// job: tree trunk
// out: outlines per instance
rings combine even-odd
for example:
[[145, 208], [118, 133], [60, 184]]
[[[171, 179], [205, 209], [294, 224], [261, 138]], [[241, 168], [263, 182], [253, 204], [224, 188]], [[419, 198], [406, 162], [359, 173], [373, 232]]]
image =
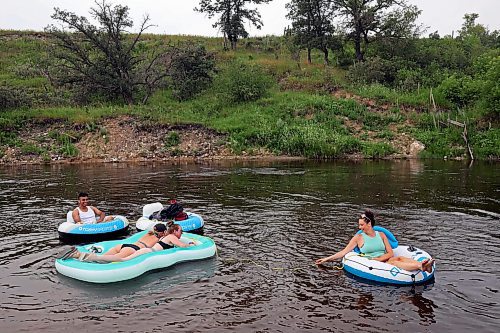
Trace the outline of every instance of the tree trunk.
[[354, 20], [355, 18], [355, 25], [354, 38], [355, 50], [356, 60], [360, 62], [364, 61], [363, 57], [363, 53], [361, 49], [362, 38], [362, 34], [363, 30], [362, 31], [361, 16], [359, 12], [359, 15], [355, 15]]
[[365, 60], [364, 59], [363, 53], [361, 49], [361, 37], [356, 36], [355, 41], [354, 39], [355, 45], [356, 60], [361, 62]]
[[228, 40], [227, 35], [224, 31], [223, 36], [223, 50], [226, 51], [228, 50]]
[[329, 65], [328, 53], [328, 49], [326, 47], [322, 50], [324, 54], [324, 65]]
[[312, 63], [311, 56], [311, 48], [307, 48], [307, 58], [308, 64], [311, 64]]

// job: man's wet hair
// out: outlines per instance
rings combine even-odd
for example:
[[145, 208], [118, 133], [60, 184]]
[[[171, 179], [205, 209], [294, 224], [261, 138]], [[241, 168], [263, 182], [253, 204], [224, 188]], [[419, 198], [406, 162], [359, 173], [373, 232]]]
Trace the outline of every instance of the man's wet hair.
[[82, 197], [87, 197], [89, 196], [87, 192], [80, 192], [78, 195], [78, 199], [80, 199]]

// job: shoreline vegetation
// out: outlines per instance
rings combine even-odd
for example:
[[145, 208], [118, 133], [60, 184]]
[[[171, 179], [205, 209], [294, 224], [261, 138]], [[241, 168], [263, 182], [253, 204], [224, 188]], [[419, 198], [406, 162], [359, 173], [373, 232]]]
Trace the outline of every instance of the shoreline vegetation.
[[[463, 30], [460, 37], [436, 36], [371, 44], [362, 62], [353, 61], [354, 47], [346, 41], [341, 48], [327, 54], [327, 65], [323, 53], [312, 48], [310, 63], [305, 50], [296, 50], [287, 36], [271, 36], [240, 39], [236, 49], [223, 50], [224, 38], [142, 34], [137, 52], [147, 52], [157, 45], [168, 45], [168, 74], [163, 85], [137, 93], [144, 103], [113, 99], [88, 87], [79, 91], [64, 84], [55, 84], [56, 76], [51, 71], [55, 45], [49, 32], [0, 30], [0, 164], [147, 161], [186, 161], [232, 159], [396, 159], [421, 158], [500, 160], [500, 37], [498, 33], [487, 42], [480, 39], [487, 31], [476, 31], [481, 25], [469, 20], [469, 32]], [[137, 35], [125, 35], [130, 40]]]

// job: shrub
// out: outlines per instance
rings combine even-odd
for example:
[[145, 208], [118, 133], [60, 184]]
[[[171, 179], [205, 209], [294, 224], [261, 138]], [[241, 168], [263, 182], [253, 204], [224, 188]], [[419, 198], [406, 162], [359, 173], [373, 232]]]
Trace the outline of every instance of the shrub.
[[351, 66], [349, 69], [348, 78], [354, 83], [360, 84], [369, 83], [373, 83], [377, 82], [382, 83], [386, 82], [387, 68], [385, 61], [379, 57], [375, 57]]
[[484, 84], [484, 82], [480, 80], [475, 80], [468, 76], [464, 76], [452, 75], [447, 78], [439, 85], [438, 89], [445, 97], [449, 101], [453, 103], [458, 106], [462, 107], [477, 101], [481, 94]]
[[426, 147], [425, 150], [420, 153], [420, 156], [426, 158], [441, 158], [445, 156], [450, 158], [463, 156], [466, 152], [463, 143], [463, 139], [461, 135], [461, 130], [453, 128], [447, 128], [440, 131], [434, 131], [430, 130], [424, 131], [416, 131], [415, 134], [416, 139], [423, 143]]
[[15, 133], [11, 131], [6, 131], [0, 130], [0, 145], [10, 146], [14, 146], [18, 145], [19, 141], [19, 140], [17, 137], [16, 133]]
[[496, 56], [491, 60], [487, 66], [487, 70], [484, 76], [484, 88], [482, 92], [488, 109], [488, 112], [498, 119], [500, 119], [500, 56]]
[[172, 55], [169, 73], [174, 97], [180, 101], [189, 99], [205, 89], [212, 81], [212, 77], [215, 70], [215, 64], [213, 55], [205, 50], [204, 46], [189, 44], [182, 48], [176, 48], [171, 51]]
[[5, 86], [0, 86], [0, 111], [12, 108], [25, 107], [31, 106], [32, 102], [28, 95], [18, 88], [16, 88]]
[[253, 101], [265, 96], [268, 90], [272, 85], [272, 79], [257, 65], [246, 64], [242, 62], [236, 61], [231, 64], [220, 76], [218, 79], [218, 88], [221, 94], [231, 101], [234, 102], [242, 102]]
[[165, 135], [164, 141], [164, 145], [167, 147], [171, 147], [179, 145], [181, 141], [180, 138], [179, 134], [175, 131], [172, 131]]
[[397, 71], [396, 76], [396, 82], [395, 82], [398, 87], [404, 91], [408, 91], [417, 90], [418, 86], [422, 81], [422, 75], [421, 70], [417, 69], [408, 69], [404, 68]]
[[480, 158], [500, 158], [500, 128], [493, 129], [493, 128], [483, 132], [474, 133], [471, 137], [471, 143], [473, 147], [473, 151], [476, 156]]

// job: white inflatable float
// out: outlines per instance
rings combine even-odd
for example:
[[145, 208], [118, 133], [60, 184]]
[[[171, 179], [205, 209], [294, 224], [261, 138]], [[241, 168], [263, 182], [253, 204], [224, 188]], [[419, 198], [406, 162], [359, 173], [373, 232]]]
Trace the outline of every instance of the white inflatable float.
[[[104, 263], [88, 262], [84, 262], [73, 259], [57, 259], [55, 263], [56, 270], [61, 274], [78, 280], [96, 283], [108, 283], [121, 281], [131, 279], [139, 276], [149, 271], [168, 267], [181, 262], [197, 260], [208, 258], [216, 255], [216, 245], [212, 239], [200, 235], [184, 233], [180, 240], [186, 243], [193, 242], [197, 245], [184, 248], [176, 247], [169, 249], [144, 254], [130, 260], [122, 262]], [[97, 251], [100, 253], [104, 253], [116, 245], [135, 242], [148, 232], [144, 231], [135, 234], [127, 239], [103, 242], [90, 245], [77, 247], [79, 251], [84, 252]]]
[[[342, 262], [345, 270], [349, 273], [360, 278], [377, 282], [398, 285], [407, 285], [422, 284], [427, 282], [434, 278], [435, 264], [433, 264], [431, 274], [421, 270], [412, 271], [408, 271], [397, 267], [387, 263], [369, 259], [363, 256], [359, 253], [353, 251], [345, 255]], [[394, 256], [400, 256], [410, 258], [420, 262], [431, 257], [428, 253], [420, 249], [410, 246], [398, 246], [393, 249]]]
[[59, 225], [58, 230], [59, 237], [61, 241], [74, 244], [94, 242], [104, 240], [116, 238], [127, 233], [128, 231], [129, 222], [125, 216], [116, 215], [112, 221], [92, 224], [78, 224], [74, 222], [71, 211], [67, 213], [67, 221]]
[[[163, 209], [163, 205], [159, 202], [155, 202], [157, 203], [148, 204], [143, 207], [143, 216], [138, 219], [136, 223], [136, 227], [138, 231], [148, 230], [152, 230], [154, 225], [160, 223], [164, 224], [166, 223], [153, 219], [148, 219], [152, 214], [159, 211]], [[190, 212], [185, 212], [189, 217], [185, 220], [179, 220], [181, 221], [174, 220], [175, 223], [180, 225], [183, 231], [186, 232], [201, 234], [203, 231], [204, 222], [202, 217], [200, 215]]]

